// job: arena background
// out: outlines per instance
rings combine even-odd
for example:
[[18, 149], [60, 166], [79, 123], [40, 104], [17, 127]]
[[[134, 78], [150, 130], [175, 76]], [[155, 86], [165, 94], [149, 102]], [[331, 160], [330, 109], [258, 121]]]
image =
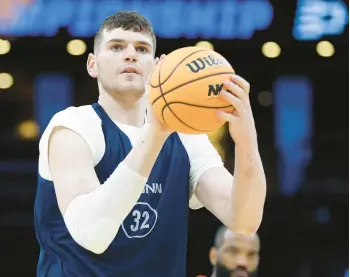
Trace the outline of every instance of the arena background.
[[[38, 257], [38, 248], [33, 227], [33, 203], [36, 191], [38, 144], [41, 132], [52, 115], [68, 106], [89, 104], [97, 100], [97, 83], [87, 75], [85, 66], [87, 55], [92, 49], [93, 35], [104, 17], [120, 10], [137, 10], [148, 16], [154, 25], [158, 39], [157, 54], [168, 53], [178, 48], [199, 43], [215, 50], [227, 58], [238, 73], [251, 83], [251, 100], [257, 128], [261, 153], [267, 176], [268, 193], [263, 222], [259, 232], [262, 244], [260, 269], [258, 276], [309, 277], [343, 277], [348, 268], [348, 187], [348, 122], [349, 68], [348, 3], [340, 0], [252, 0], [172, 1], [36, 0], [0, 0], [0, 205], [1, 245], [0, 276], [34, 276]], [[211, 269], [208, 259], [208, 251], [212, 243], [214, 233], [219, 224], [206, 210], [191, 211], [188, 244], [188, 277], [200, 274], [210, 275]], [[224, 128], [211, 135], [211, 139], [224, 158], [228, 168], [233, 169], [234, 146]]]

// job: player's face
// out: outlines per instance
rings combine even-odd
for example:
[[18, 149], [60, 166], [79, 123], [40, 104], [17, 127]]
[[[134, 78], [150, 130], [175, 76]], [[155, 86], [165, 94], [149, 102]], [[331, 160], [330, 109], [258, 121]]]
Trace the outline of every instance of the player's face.
[[149, 35], [131, 31], [127, 31], [121, 28], [117, 28], [110, 31], [104, 31], [102, 40], [97, 53], [91, 57], [95, 59], [95, 68], [100, 83], [107, 92], [132, 93], [142, 94], [144, 92], [146, 82], [152, 70], [154, 64], [153, 45], [152, 39]]
[[255, 236], [241, 236], [235, 235], [228, 231], [225, 236], [224, 241], [221, 247], [217, 251], [217, 255], [215, 267], [217, 277], [248, 277], [252, 276], [256, 273], [259, 261], [259, 252], [260, 244], [258, 238]]

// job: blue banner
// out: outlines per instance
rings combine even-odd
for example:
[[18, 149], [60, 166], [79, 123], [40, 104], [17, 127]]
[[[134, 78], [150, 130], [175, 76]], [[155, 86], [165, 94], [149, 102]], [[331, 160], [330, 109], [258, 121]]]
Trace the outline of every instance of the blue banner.
[[268, 0], [216, 0], [206, 1], [194, 0], [190, 1], [180, 0], [151, 0], [147, 1], [143, 0], [21, 0], [14, 1], [6, 1], [7, 13], [0, 13], [0, 35], [29, 36], [54, 36], [60, 28], [66, 28], [73, 37], [89, 37], [95, 34], [103, 20], [108, 16], [120, 10], [135, 10], [149, 18], [153, 25], [157, 36], [165, 38], [178, 38], [182, 37], [191, 38], [201, 37], [206, 38], [233, 39], [250, 39], [256, 31], [268, 29], [273, 19], [273, 8]]

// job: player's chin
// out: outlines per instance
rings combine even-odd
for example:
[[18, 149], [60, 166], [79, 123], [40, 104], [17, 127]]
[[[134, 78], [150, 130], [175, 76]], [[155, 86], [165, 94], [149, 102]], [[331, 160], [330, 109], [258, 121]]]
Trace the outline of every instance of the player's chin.
[[145, 90], [145, 86], [144, 82], [140, 81], [135, 81], [131, 82], [123, 82], [118, 85], [119, 89], [125, 93], [138, 93], [136, 94], [143, 93]]
[[134, 73], [123, 73], [118, 76], [118, 80], [119, 79], [125, 82], [131, 82], [131, 83], [135, 82], [139, 82], [144, 79], [143, 78], [140, 74]]

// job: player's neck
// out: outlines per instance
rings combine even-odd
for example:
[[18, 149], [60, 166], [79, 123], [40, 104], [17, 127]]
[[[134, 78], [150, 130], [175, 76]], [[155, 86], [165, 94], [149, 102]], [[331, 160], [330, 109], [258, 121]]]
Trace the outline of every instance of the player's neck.
[[98, 102], [103, 108], [110, 118], [114, 121], [122, 124], [131, 125], [137, 127], [142, 127], [144, 124], [146, 110], [147, 100], [145, 95], [142, 96], [136, 99], [126, 99], [118, 95], [113, 95], [103, 92], [105, 93], [100, 93], [99, 100]]

